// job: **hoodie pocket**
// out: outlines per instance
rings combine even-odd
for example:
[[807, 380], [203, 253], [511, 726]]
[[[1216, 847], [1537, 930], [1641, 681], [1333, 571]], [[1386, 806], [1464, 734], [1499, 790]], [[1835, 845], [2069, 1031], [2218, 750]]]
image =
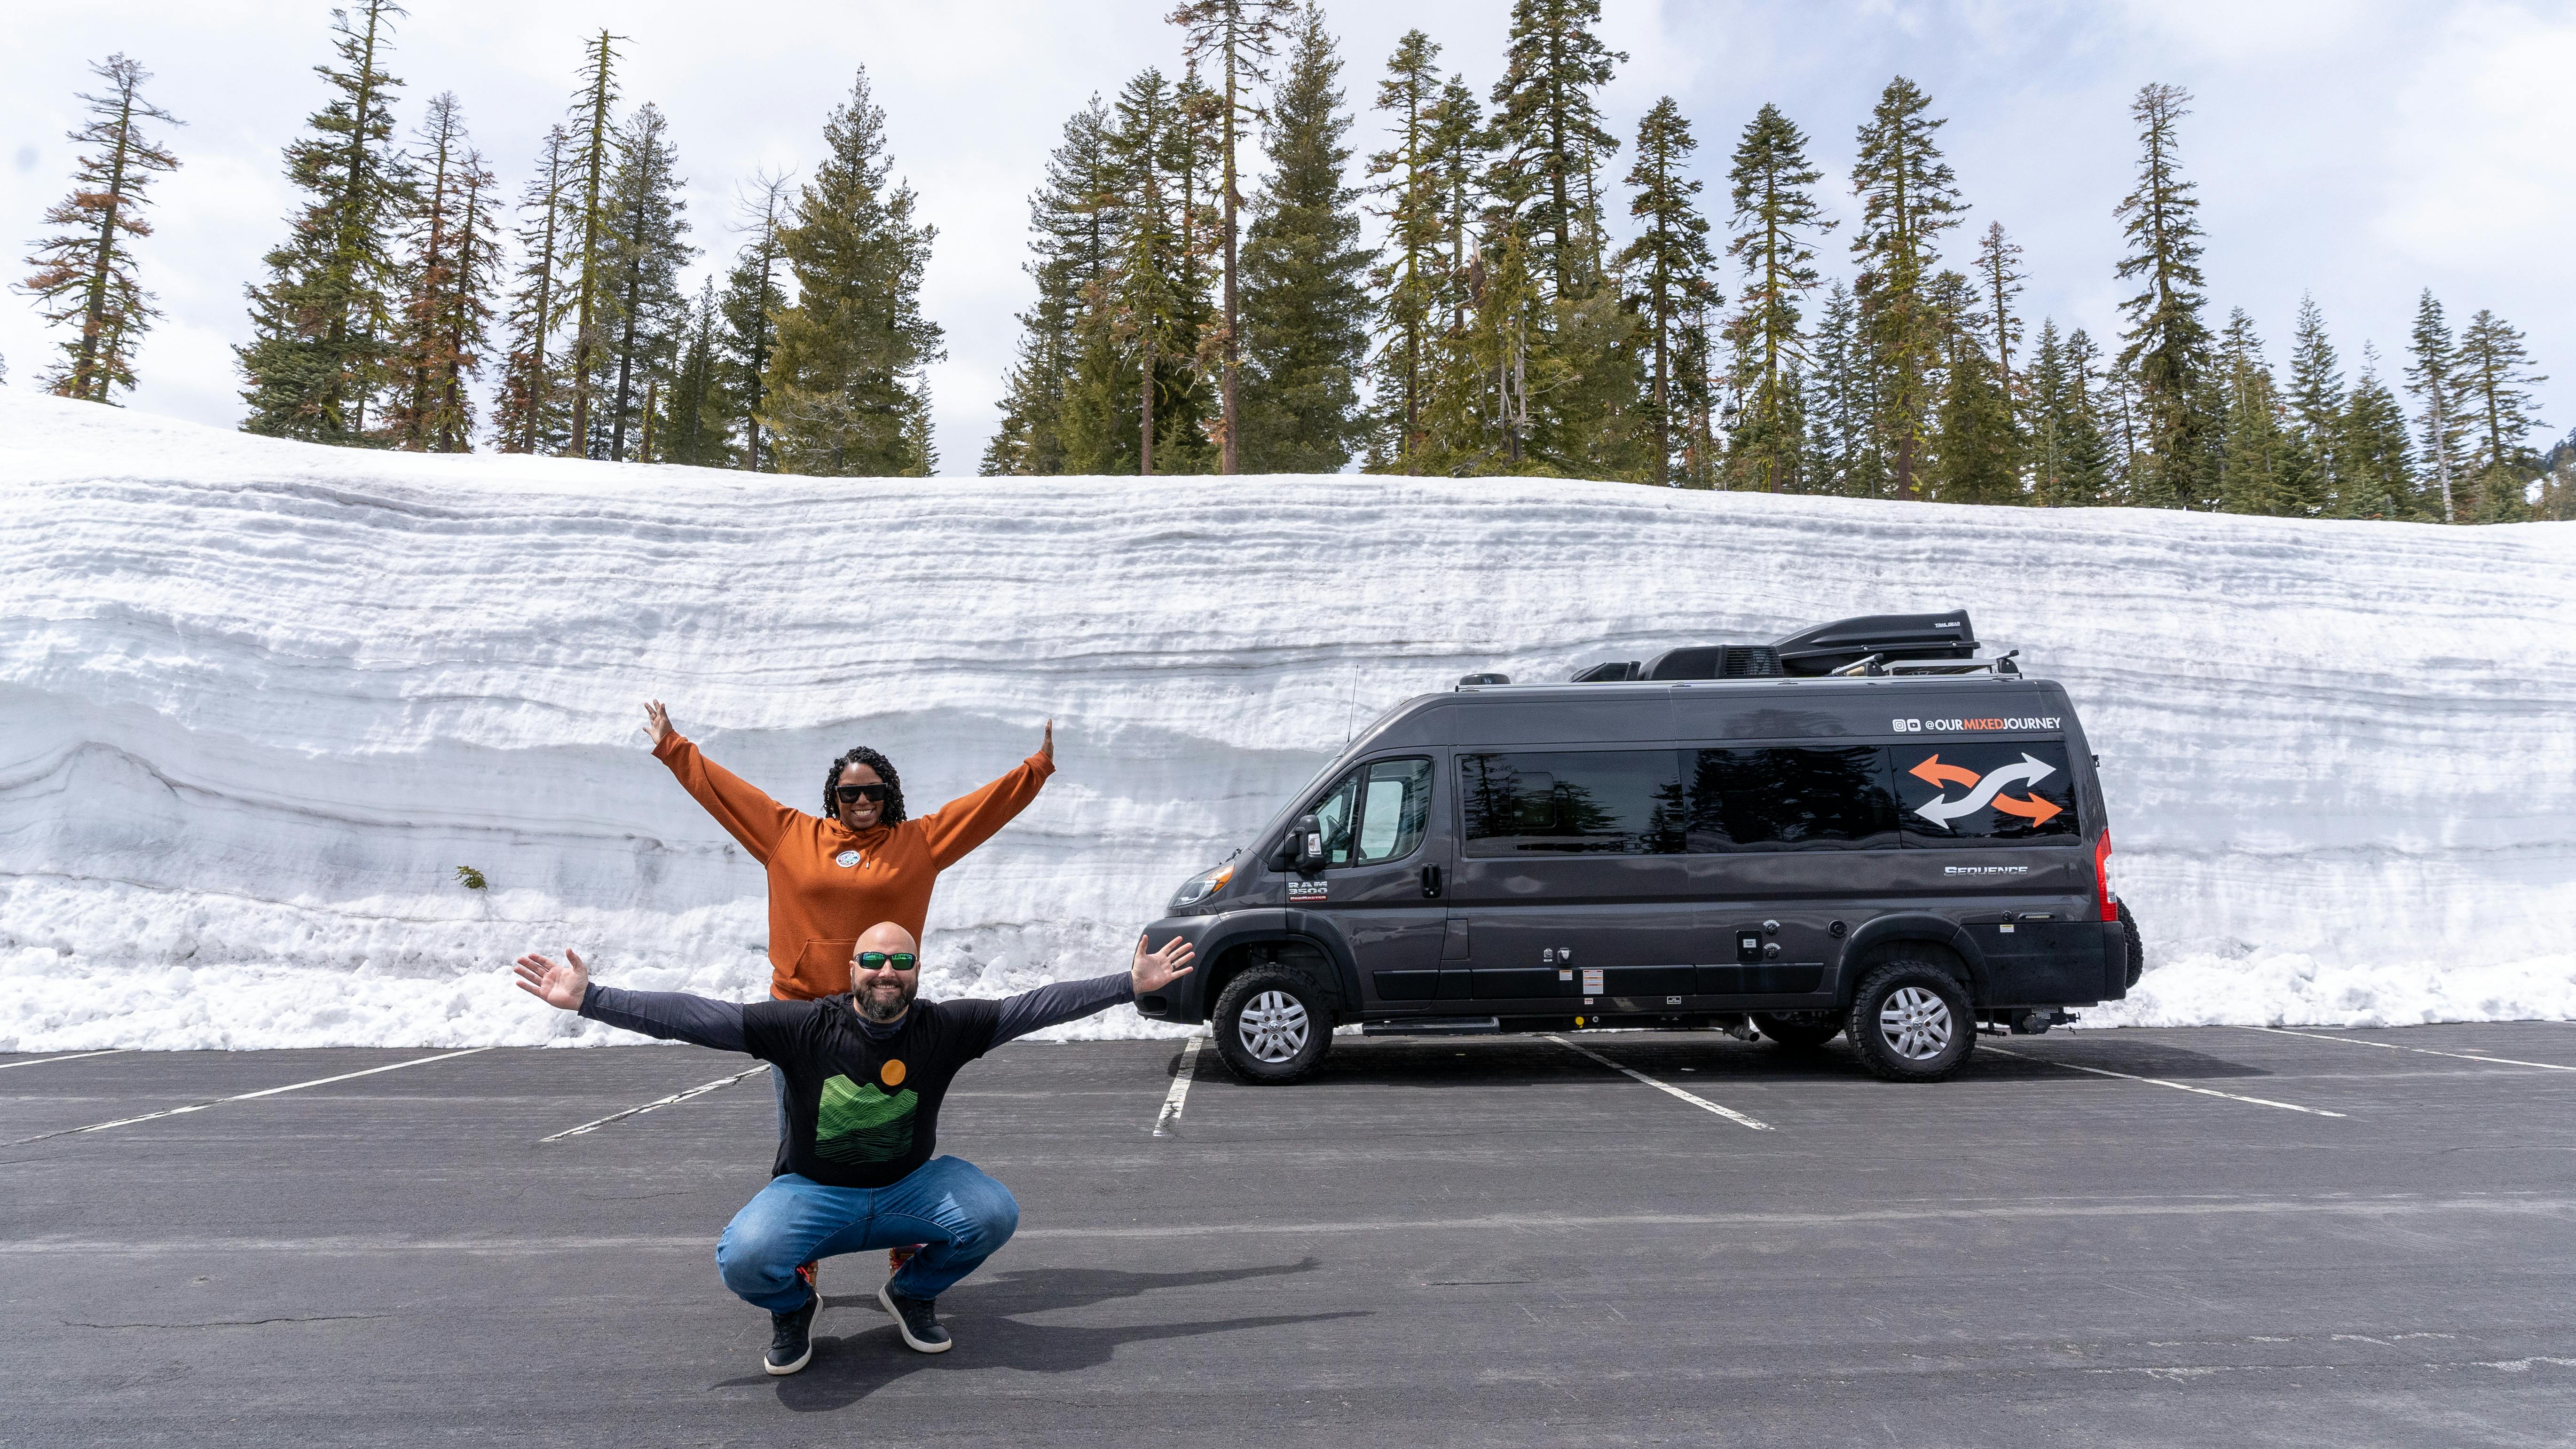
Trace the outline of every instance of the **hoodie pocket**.
[[841, 994], [849, 989], [851, 965], [856, 943], [855, 939], [809, 940], [802, 948], [794, 964], [792, 975], [799, 982], [822, 995]]

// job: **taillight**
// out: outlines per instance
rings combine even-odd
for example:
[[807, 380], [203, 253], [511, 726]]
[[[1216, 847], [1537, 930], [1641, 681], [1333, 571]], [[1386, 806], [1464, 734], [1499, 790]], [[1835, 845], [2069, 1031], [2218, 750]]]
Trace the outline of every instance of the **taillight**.
[[2112, 888], [2109, 863], [2113, 847], [2107, 828], [2098, 839], [2096, 850], [2097, 891], [2100, 903], [2100, 921], [2115, 922], [2119, 919], [2117, 899]]

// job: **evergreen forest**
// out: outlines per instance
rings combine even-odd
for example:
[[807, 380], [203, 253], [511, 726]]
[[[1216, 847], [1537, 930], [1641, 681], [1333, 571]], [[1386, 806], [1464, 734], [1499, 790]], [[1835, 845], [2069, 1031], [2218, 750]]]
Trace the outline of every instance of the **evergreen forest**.
[[[1171, 52], [1067, 115], [1029, 204], [1028, 299], [981, 472], [1014, 475], [1314, 473], [1569, 477], [1665, 486], [2000, 505], [2161, 507], [2283, 516], [2473, 523], [2576, 518], [2576, 434], [2551, 446], [2526, 336], [2490, 308], [2454, 311], [2425, 289], [2400, 358], [2338, 343], [2313, 297], [2302, 302], [2279, 353], [2248, 313], [2208, 294], [2188, 90], [2150, 82], [2127, 105], [2135, 159], [2117, 208], [2119, 317], [2103, 334], [2024, 308], [2024, 253], [2003, 221], [1978, 214], [1942, 151], [1943, 102], [1897, 75], [1863, 117], [1692, 118], [1669, 96], [1615, 130], [1599, 99], [1627, 57], [1604, 43], [1599, 0], [1511, 0], [1501, 74], [1474, 84], [1417, 28], [1380, 59], [1346, 56], [1312, 0], [1186, 0], [1170, 13]], [[947, 354], [921, 294], [934, 243], [864, 69], [824, 112], [810, 170], [740, 179], [734, 217], [691, 219], [670, 117], [628, 86], [629, 40], [606, 28], [566, 45], [561, 119], [512, 145], [506, 190], [452, 91], [407, 103], [394, 0], [356, 0], [332, 13], [310, 115], [280, 157], [297, 202], [247, 289], [238, 363], [245, 431], [347, 447], [524, 453], [830, 476], [936, 473], [928, 371]], [[93, 66], [69, 194], [45, 212], [19, 284], [59, 338], [40, 384], [60, 396], [111, 404], [135, 386], [136, 345], [158, 315], [133, 244], [151, 233], [152, 181], [182, 165], [178, 119], [150, 103], [151, 72], [121, 53]], [[1811, 124], [1852, 125], [1857, 159], [1839, 176], [1812, 161]], [[1353, 140], [1364, 111], [1382, 148]]]

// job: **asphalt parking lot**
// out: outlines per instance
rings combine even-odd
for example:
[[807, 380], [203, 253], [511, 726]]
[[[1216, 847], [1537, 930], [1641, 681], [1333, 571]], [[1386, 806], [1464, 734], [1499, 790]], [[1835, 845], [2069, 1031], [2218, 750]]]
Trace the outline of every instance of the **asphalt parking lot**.
[[1180, 1094], [1178, 1043], [1013, 1044], [964, 1073], [942, 1116], [942, 1145], [1002, 1178], [1022, 1202], [1020, 1236], [941, 1304], [959, 1347], [938, 1359], [908, 1353], [871, 1301], [883, 1260], [828, 1263], [815, 1366], [784, 1381], [759, 1372], [768, 1321], [721, 1290], [711, 1259], [716, 1233], [767, 1175], [774, 1111], [761, 1075], [632, 1113], [755, 1064], [687, 1047], [0, 1056], [0, 1444], [1238, 1444], [2567, 1445], [2576, 1429], [2576, 1023], [2524, 1023], [2365, 1031], [2157, 1030], [1989, 1039], [1952, 1083], [1893, 1087], [1863, 1077], [1840, 1043], [1806, 1058], [1708, 1033], [1340, 1041], [1318, 1080], [1286, 1089], [1237, 1086], [1203, 1053]]

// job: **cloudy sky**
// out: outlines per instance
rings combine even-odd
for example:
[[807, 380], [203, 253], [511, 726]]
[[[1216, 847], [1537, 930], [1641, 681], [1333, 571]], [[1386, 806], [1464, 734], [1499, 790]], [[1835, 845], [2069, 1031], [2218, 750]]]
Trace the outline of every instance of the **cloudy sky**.
[[[2576, 423], [2576, 294], [2566, 264], [2576, 232], [2576, 4], [2415, 0], [1950, 0], [1605, 0], [1605, 38], [1630, 56], [1603, 101], [1623, 135], [1660, 95], [1674, 95], [1697, 128], [1713, 214], [1734, 135], [1762, 102], [1775, 102], [1812, 135], [1832, 204], [1847, 218], [1852, 134], [1891, 75], [1905, 73], [1930, 92], [1971, 213], [1952, 249], [1996, 219], [2027, 248], [2030, 314], [2115, 332], [2119, 235], [2111, 209], [2130, 184], [2135, 148], [2124, 106], [2141, 83], [2176, 82], [2197, 93], [2184, 159], [2204, 198], [2214, 325], [2242, 305], [2282, 360], [2300, 293], [2314, 292], [2352, 369], [2371, 340], [2399, 367], [2418, 292], [2429, 286], [2459, 323], [2484, 306], [2524, 327], [2544, 373], [2543, 416], [2561, 436]], [[567, 106], [584, 35], [607, 25], [624, 36], [626, 97], [659, 102], [673, 122], [703, 272], [733, 250], [737, 188], [756, 168], [810, 169], [826, 113], [865, 65], [887, 110], [898, 163], [940, 231], [924, 302], [948, 333], [949, 359], [932, 378], [944, 472], [971, 472], [988, 435], [1028, 283], [1022, 272], [1027, 196], [1068, 112], [1146, 65], [1177, 63], [1168, 0], [846, 0], [719, 7], [589, 0], [411, 1], [390, 68], [406, 82], [396, 114], [407, 132], [434, 93], [456, 92], [473, 135], [514, 195], [544, 130]], [[170, 139], [186, 167], [157, 186], [156, 235], [141, 245], [145, 278], [168, 314], [142, 348], [135, 408], [228, 426], [241, 416], [231, 348], [247, 334], [242, 292], [293, 206], [278, 154], [325, 92], [309, 67], [328, 58], [328, 3], [98, 1], [17, 14], [0, 70], [0, 212], [13, 280], [69, 174], [75, 101], [88, 62], [122, 50], [156, 74], [148, 94], [188, 124]], [[1509, 0], [1342, 0], [1327, 13], [1342, 42], [1361, 151], [1380, 145], [1368, 104], [1398, 35], [1418, 25], [1480, 92], [1497, 76]], [[0, 298], [0, 346], [14, 387], [32, 387], [51, 344], [26, 297]], [[1828, 256], [1844, 272], [1846, 225]]]

